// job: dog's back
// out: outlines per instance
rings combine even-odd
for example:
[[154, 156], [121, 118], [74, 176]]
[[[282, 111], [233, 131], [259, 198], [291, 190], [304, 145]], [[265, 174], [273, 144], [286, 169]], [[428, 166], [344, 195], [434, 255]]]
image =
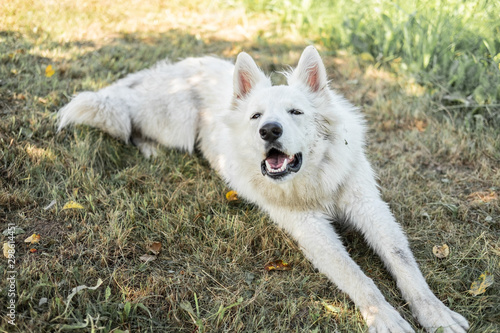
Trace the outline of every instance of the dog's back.
[[203, 57], [201, 58], [188, 58], [175, 64], [160, 62], [152, 68], [131, 74], [111, 85], [96, 92], [83, 92], [76, 96], [69, 104], [59, 111], [59, 131], [68, 125], [83, 124], [98, 128], [127, 143], [131, 140], [135, 143], [140, 143], [139, 147], [149, 139], [166, 146], [178, 148], [192, 152], [196, 143], [200, 112], [204, 115], [226, 109], [230, 101], [232, 90], [232, 75], [234, 66], [229, 62], [213, 57]]

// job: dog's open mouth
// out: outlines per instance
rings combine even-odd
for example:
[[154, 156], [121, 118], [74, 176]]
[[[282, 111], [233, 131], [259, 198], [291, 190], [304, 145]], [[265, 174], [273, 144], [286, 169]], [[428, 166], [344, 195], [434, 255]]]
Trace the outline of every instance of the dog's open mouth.
[[279, 149], [272, 148], [268, 153], [265, 159], [261, 163], [261, 170], [263, 175], [266, 176], [266, 175], [274, 179], [278, 179], [284, 176], [293, 172], [297, 173], [300, 169], [302, 164], [302, 153], [298, 153], [294, 155], [288, 155], [278, 150]]

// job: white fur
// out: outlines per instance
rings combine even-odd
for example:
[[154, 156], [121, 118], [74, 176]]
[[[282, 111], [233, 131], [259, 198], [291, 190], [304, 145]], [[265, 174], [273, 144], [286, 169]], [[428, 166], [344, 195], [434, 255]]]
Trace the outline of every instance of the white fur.
[[[197, 145], [211, 164], [239, 195], [259, 206], [280, 226], [292, 235], [315, 266], [352, 298], [365, 318], [371, 332], [413, 332], [412, 328], [385, 299], [375, 285], [349, 256], [331, 225], [343, 221], [359, 230], [393, 275], [418, 321], [431, 333], [442, 326], [444, 333], [465, 332], [469, 325], [463, 317], [449, 309], [433, 295], [419, 270], [404, 234], [380, 196], [373, 172], [364, 152], [364, 120], [356, 108], [328, 87], [326, 71], [318, 53], [313, 47], [306, 47], [296, 69], [287, 75], [288, 86], [273, 86], [248, 54], [240, 53], [235, 65], [213, 57], [189, 58], [174, 64], [163, 62], [153, 68], [133, 74], [100, 91], [81, 93], [59, 112], [59, 130], [70, 124], [85, 124], [97, 127], [126, 142], [131, 139], [147, 157], [156, 154], [156, 144], [192, 151]], [[298, 172], [287, 174], [280, 179], [263, 176], [260, 166], [270, 148], [258, 132], [268, 122], [279, 123], [284, 130], [277, 141], [287, 155], [302, 154], [302, 166]], [[289, 110], [300, 110], [299, 114], [292, 114]]]

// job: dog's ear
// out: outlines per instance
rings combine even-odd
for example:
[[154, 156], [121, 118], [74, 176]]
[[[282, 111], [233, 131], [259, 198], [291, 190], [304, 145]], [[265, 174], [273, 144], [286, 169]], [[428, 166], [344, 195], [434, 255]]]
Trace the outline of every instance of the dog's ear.
[[288, 81], [289, 85], [298, 84], [296, 83], [304, 84], [313, 92], [318, 92], [327, 86], [328, 82], [326, 70], [318, 51], [312, 46], [308, 46], [303, 52], [298, 63], [297, 67], [289, 78]]
[[247, 96], [250, 91], [255, 88], [256, 85], [262, 82], [269, 82], [268, 78], [264, 74], [258, 67], [252, 58], [246, 52], [241, 52], [238, 56], [236, 61], [235, 68], [233, 76], [233, 84], [234, 94], [235, 98], [241, 99]]

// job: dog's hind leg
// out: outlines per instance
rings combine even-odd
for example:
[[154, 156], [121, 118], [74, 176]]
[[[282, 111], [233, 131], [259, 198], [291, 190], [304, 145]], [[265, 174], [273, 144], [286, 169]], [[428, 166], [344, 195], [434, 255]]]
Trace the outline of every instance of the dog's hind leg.
[[132, 135], [130, 139], [131, 143], [136, 146], [143, 155], [145, 157], [148, 159], [152, 157], [156, 157], [158, 153], [158, 148], [159, 144], [156, 142], [152, 140], [143, 137], [142, 135], [133, 132], [132, 130]]

